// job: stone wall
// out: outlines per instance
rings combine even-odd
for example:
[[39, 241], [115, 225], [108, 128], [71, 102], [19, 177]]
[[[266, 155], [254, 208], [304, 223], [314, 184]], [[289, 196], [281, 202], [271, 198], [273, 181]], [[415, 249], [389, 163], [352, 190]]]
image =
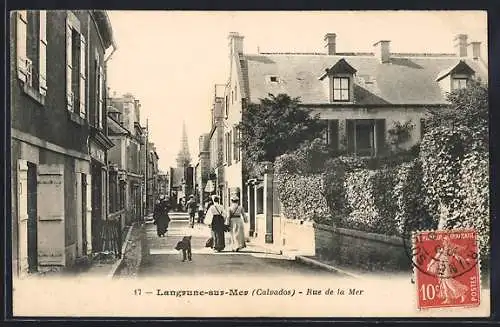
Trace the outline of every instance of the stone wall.
[[401, 238], [369, 233], [317, 224], [314, 223], [316, 256], [320, 259], [342, 266], [348, 266], [364, 270], [373, 271], [385, 271], [390, 272], [411, 270], [411, 262], [405, 246], [405, 242]]

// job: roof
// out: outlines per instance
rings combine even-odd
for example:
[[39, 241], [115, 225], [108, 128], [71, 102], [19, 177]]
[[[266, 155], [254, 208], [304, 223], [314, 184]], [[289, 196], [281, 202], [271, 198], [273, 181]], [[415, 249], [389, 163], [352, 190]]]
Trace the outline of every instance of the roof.
[[124, 135], [129, 134], [129, 131], [124, 127], [117, 122], [115, 120], [108, 116], [107, 119], [108, 128], [111, 133], [109, 134], [115, 134]]
[[[426, 54], [419, 56], [415, 54], [391, 54], [390, 63], [383, 64], [373, 54], [351, 55], [345, 54], [337, 55], [315, 54], [259, 54], [244, 56], [243, 76], [250, 102], [258, 103], [260, 98], [265, 98], [270, 94], [285, 93], [292, 97], [300, 97], [302, 104], [326, 104], [330, 103], [328, 89], [324, 83], [328, 83], [328, 79], [321, 81], [320, 77], [329, 69], [335, 66], [340, 60], [344, 59], [346, 64], [355, 70], [354, 89], [354, 101], [358, 104], [403, 104], [407, 105], [416, 104], [446, 104], [440, 85], [436, 80], [441, 72], [457, 64], [459, 58], [451, 55], [447, 56], [440, 54], [433, 56]], [[469, 59], [462, 60], [479, 75], [483, 81], [487, 81], [487, 70], [477, 61]], [[269, 76], [279, 76], [279, 82], [269, 82]]]

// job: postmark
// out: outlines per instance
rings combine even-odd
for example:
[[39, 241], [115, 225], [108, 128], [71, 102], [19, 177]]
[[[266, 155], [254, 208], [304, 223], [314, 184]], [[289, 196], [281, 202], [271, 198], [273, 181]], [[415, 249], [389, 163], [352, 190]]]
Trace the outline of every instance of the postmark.
[[480, 306], [480, 272], [477, 233], [474, 229], [461, 229], [459, 230], [417, 231], [412, 234], [412, 258], [417, 295], [417, 309], [452, 307], [469, 307]]

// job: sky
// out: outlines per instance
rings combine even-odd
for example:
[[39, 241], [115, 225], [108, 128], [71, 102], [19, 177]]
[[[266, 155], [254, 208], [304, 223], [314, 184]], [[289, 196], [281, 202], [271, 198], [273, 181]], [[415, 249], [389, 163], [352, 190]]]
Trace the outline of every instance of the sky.
[[324, 34], [337, 33], [337, 52], [372, 51], [372, 45], [379, 40], [391, 40], [391, 52], [454, 52], [453, 41], [456, 34], [467, 34], [470, 41], [482, 41], [481, 53], [487, 58], [487, 13], [479, 11], [376, 11], [341, 12], [329, 11], [218, 12], [184, 11], [108, 11], [112, 26], [117, 49], [108, 63], [108, 88], [117, 94], [132, 93], [141, 103], [141, 125], [148, 124], [151, 140], [155, 143], [159, 157], [159, 169], [165, 171], [171, 166], [175, 166], [175, 159], [180, 149], [183, 121], [185, 121], [190, 153], [195, 163], [198, 156], [198, 138], [202, 134], [210, 131], [210, 113], [214, 92], [214, 85], [227, 83], [229, 75], [229, 59], [228, 36], [230, 32], [238, 32], [244, 36], [244, 53], [270, 52], [325, 52]]

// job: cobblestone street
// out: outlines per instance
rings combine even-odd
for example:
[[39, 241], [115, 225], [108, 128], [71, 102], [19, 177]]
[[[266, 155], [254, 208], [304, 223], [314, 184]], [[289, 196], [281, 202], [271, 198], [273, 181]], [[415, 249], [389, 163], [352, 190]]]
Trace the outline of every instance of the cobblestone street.
[[[247, 248], [238, 253], [229, 252], [230, 246], [229, 233], [226, 233], [226, 249], [220, 253], [216, 253], [211, 249], [205, 247], [205, 242], [211, 236], [208, 226], [201, 224], [196, 224], [193, 229], [188, 226], [188, 216], [183, 214], [173, 216], [166, 237], [161, 238], [156, 235], [156, 226], [151, 222], [147, 222], [145, 226], [145, 237], [142, 263], [139, 273], [139, 277], [164, 275], [169, 276], [175, 275], [190, 276], [226, 274], [235, 275], [250, 275], [255, 274], [295, 276], [312, 274], [336, 277], [334, 273], [302, 264], [280, 255], [266, 253], [257, 247], [249, 243]], [[193, 261], [182, 262], [182, 252], [174, 249], [177, 242], [184, 236], [192, 235], [192, 245]]]

